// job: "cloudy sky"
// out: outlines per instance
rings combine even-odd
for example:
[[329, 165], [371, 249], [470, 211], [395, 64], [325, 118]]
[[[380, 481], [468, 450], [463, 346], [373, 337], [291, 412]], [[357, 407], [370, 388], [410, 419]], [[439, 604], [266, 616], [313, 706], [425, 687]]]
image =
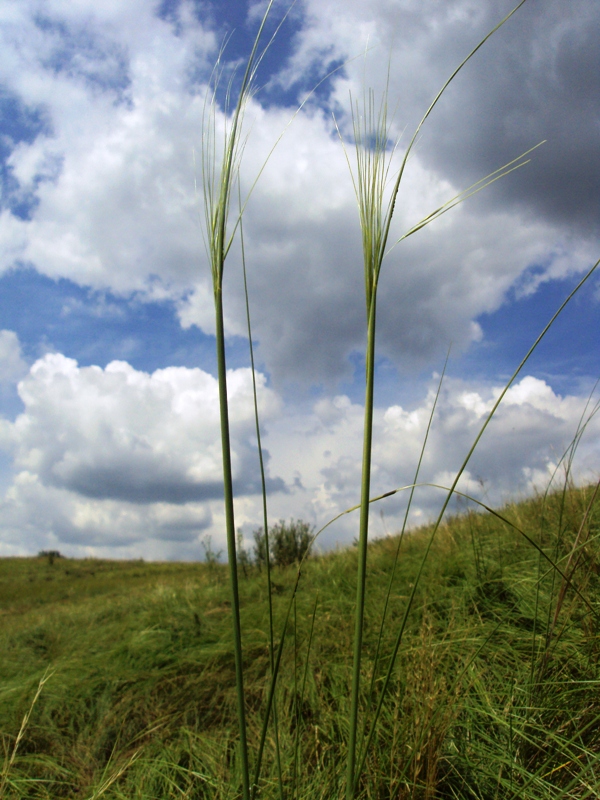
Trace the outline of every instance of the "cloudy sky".
[[[213, 550], [224, 549], [220, 454], [211, 286], [202, 233], [202, 193], [196, 191], [204, 104], [213, 65], [224, 43], [223, 74], [237, 76], [254, 37], [263, 7], [243, 0], [102, 0], [6, 0], [0, 14], [0, 556], [55, 549], [72, 556], [199, 559], [210, 536]], [[395, 248], [385, 260], [380, 287], [373, 491], [386, 491], [412, 480], [447, 350], [452, 349], [426, 452], [422, 480], [449, 483], [503, 384], [563, 299], [600, 255], [600, 7], [595, 0], [529, 0], [460, 72], [422, 131], [401, 188], [393, 230], [395, 238], [444, 201], [543, 140], [530, 162]], [[245, 196], [282, 132], [246, 207], [244, 230], [271, 519], [300, 517], [318, 526], [357, 501], [361, 442], [365, 320], [360, 234], [352, 182], [333, 116], [353, 157], [349, 100], [371, 87], [380, 99], [389, 69], [390, 141], [399, 138], [398, 158], [431, 99], [458, 63], [512, 7], [502, 0], [297, 0], [263, 62], [246, 118], [248, 138], [240, 173]], [[470, 465], [463, 486], [493, 504], [544, 487], [577, 429], [600, 371], [600, 281], [594, 275], [562, 315], [514, 384]], [[225, 290], [237, 522], [248, 542], [262, 519], [239, 245], [235, 245], [226, 269]], [[576, 458], [578, 480], [592, 480], [600, 475], [600, 420], [592, 418]], [[373, 514], [373, 535], [394, 531], [402, 520], [404, 498], [396, 495]], [[323, 535], [323, 547], [352, 541], [358, 521], [349, 515]], [[423, 489], [416, 495], [413, 522], [428, 520], [441, 500], [438, 492]], [[275, 6], [269, 34], [289, 8], [284, 1]]]

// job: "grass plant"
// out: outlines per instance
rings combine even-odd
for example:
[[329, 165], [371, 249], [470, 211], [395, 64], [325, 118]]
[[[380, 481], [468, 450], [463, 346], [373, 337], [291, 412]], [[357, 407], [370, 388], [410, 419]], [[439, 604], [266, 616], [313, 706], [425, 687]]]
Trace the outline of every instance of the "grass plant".
[[[262, 57], [259, 51], [261, 37], [274, 0], [269, 0], [245, 68], [233, 110], [229, 109], [232, 86], [230, 81], [226, 94], [225, 120], [221, 155], [217, 155], [217, 94], [220, 78], [219, 61], [215, 67], [213, 92], [203, 118], [202, 163], [202, 182], [204, 193], [206, 244], [211, 267], [215, 308], [215, 325], [221, 430], [226, 537], [232, 601], [232, 614], [235, 648], [236, 680], [240, 745], [240, 767], [244, 800], [250, 800], [250, 785], [245, 713], [245, 702], [239, 596], [237, 570], [236, 537], [233, 498], [233, 484], [231, 458], [223, 301], [223, 278], [226, 262], [241, 216], [230, 231], [229, 224], [230, 208], [235, 189], [241, 155], [243, 149], [242, 128], [244, 111], [254, 89], [253, 82]], [[232, 117], [228, 125], [226, 117], [230, 112]]]
[[[406, 165], [421, 129], [447, 88], [464, 66], [486, 42], [524, 4], [523, 0], [487, 34], [457, 67], [437, 94], [414, 131], [395, 176], [391, 173], [397, 145], [390, 147], [390, 123], [387, 88], [378, 106], [373, 91], [366, 89], [361, 106], [351, 100], [356, 166], [354, 171], [345, 147], [357, 199], [362, 239], [366, 309], [365, 395], [358, 549], [359, 549], [354, 637], [353, 642], [353, 665], [346, 784], [346, 800], [354, 800], [361, 769], [356, 770], [356, 757], [358, 742], [362, 647], [367, 570], [367, 550], [371, 496], [371, 475], [376, 341], [377, 295], [383, 262], [389, 251], [390, 231]], [[412, 235], [465, 199], [501, 177], [525, 164], [525, 153], [436, 209], [407, 231], [395, 244]]]

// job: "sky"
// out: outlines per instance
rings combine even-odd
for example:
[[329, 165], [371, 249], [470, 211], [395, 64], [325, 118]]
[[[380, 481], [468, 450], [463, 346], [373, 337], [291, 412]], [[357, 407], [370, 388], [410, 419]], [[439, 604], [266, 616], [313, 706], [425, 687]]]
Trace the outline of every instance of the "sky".
[[[202, 560], [208, 550], [225, 552], [212, 288], [203, 235], [201, 170], [203, 112], [220, 52], [223, 80], [238, 81], [265, 7], [245, 0], [103, 0], [7, 0], [0, 8], [0, 451], [0, 556], [25, 555], [53, 549], [72, 557]], [[596, 0], [528, 0], [456, 76], [420, 132], [401, 185], [392, 226], [392, 241], [450, 198], [543, 141], [525, 164], [393, 248], [384, 260], [379, 291], [372, 493], [411, 484], [448, 352], [448, 359], [423, 460], [420, 481], [449, 485], [499, 394], [542, 328], [600, 255], [600, 11]], [[372, 89], [378, 104], [387, 90], [393, 174], [422, 115], [455, 67], [513, 7], [504, 0], [301, 0], [292, 6], [281, 0], [274, 5], [264, 41], [279, 29], [258, 70], [255, 93], [246, 110], [239, 190], [245, 199], [244, 239], [270, 520], [300, 518], [319, 528], [359, 499], [364, 395], [365, 306], [360, 227], [348, 160], [354, 164], [351, 106]], [[594, 414], [600, 370], [600, 275], [593, 274], [566, 308], [515, 380], [469, 463], [459, 486], [482, 502], [498, 504], [543, 490], [564, 478], [563, 455], [584, 423], [572, 477], [580, 483], [600, 478], [600, 417]], [[240, 248], [236, 239], [226, 266], [224, 284], [236, 524], [247, 547], [263, 522]], [[402, 526], [406, 491], [373, 507], [371, 536], [389, 535]], [[409, 522], [415, 526], [433, 518], [444, 497], [439, 490], [423, 487], [416, 492]], [[319, 537], [321, 549], [351, 544], [359, 521], [348, 514]], [[217, 92], [217, 130], [228, 117], [224, 85]]]

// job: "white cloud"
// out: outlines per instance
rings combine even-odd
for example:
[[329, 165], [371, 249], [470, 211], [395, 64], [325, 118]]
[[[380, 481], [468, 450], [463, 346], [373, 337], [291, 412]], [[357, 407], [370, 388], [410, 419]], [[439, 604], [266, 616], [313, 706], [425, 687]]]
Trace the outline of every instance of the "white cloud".
[[[151, 2], [24, 1], [0, 9], [0, 82], [44, 121], [35, 139], [14, 145], [7, 164], [19, 186], [16, 199], [36, 198], [28, 219], [0, 212], [0, 271], [25, 262], [47, 276], [141, 298], [174, 300], [182, 326], [213, 331], [213, 300], [194, 191], [193, 147], [199, 148], [204, 86], [216, 51], [215, 33], [196, 19], [191, 2], [181, 3], [174, 19], [159, 19]], [[366, 58], [349, 62], [334, 78], [329, 101], [310, 100], [289, 127], [256, 186], [244, 222], [250, 296], [258, 354], [276, 389], [260, 379], [270, 474], [288, 488], [271, 496], [272, 517], [303, 516], [318, 524], [357, 501], [363, 408], [338, 393], [339, 378], [350, 375], [349, 355], [363, 348], [364, 308], [360, 236], [351, 181], [329, 111], [334, 108], [346, 136], [348, 89], [360, 96], [364, 81], [382, 91], [391, 52], [390, 99], [398, 104], [394, 131], [414, 124], [453, 67], [508, 5], [478, 2], [306, 0], [292, 58], [277, 83], [289, 86], [334, 60], [355, 56], [373, 44]], [[454, 353], [482, 337], [476, 318], [501, 306], [511, 286], [530, 294], [545, 280], [583, 271], [597, 256], [597, 184], [589, 165], [597, 163], [595, 55], [599, 16], [595, 4], [580, 0], [568, 21], [559, 2], [530, 3], [458, 80], [433, 116], [408, 166], [393, 232], [398, 235], [447, 198], [546, 136], [550, 141], [531, 164], [397, 247], [386, 260], [380, 284], [378, 352], [404, 368], [422, 367], [453, 343]], [[2, 506], [2, 541], [7, 552], [41, 549], [52, 542], [78, 553], [197, 557], [199, 536], [211, 535], [217, 549], [223, 546], [218, 428], [215, 379], [201, 370], [170, 367], [147, 375], [122, 362], [86, 368], [56, 352], [36, 362], [19, 386], [25, 411], [13, 422], [2, 421], [2, 442], [14, 458], [15, 477]], [[545, 382], [526, 376], [510, 391], [500, 413], [483, 440], [464, 480], [482, 481], [498, 502], [512, 491], [527, 490], [556, 464], [577, 426], [585, 401], [575, 396], [559, 397]], [[497, 391], [493, 386], [446, 381], [423, 466], [423, 479], [448, 481], [468, 449]], [[375, 423], [374, 492], [411, 482], [434, 397], [430, 392], [420, 403], [377, 409]], [[248, 370], [231, 373], [238, 523], [247, 529], [261, 521]], [[242, 181], [246, 192], [291, 116], [290, 109], [250, 102]], [[245, 311], [237, 251], [234, 247], [225, 278], [226, 329], [231, 335], [245, 333]], [[0, 381], [15, 382], [26, 370], [15, 334], [0, 332]], [[327, 393], [317, 404], [283, 408], [281, 386], [307, 387], [321, 383]], [[594, 420], [579, 454], [587, 476], [597, 461], [598, 427]], [[433, 510], [436, 494], [424, 491], [418, 494], [414, 513], [422, 520]], [[391, 529], [401, 518], [402, 500], [385, 501]], [[328, 538], [351, 539], [355, 523], [347, 519]], [[576, 53], [588, 54], [582, 68]]]
[[[201, 370], [171, 367], [150, 374], [137, 371], [125, 362], [111, 362], [106, 368], [78, 366], [76, 362], [54, 352], [37, 361], [18, 387], [24, 410], [13, 423], [2, 420], [2, 447], [11, 453], [16, 475], [3, 503], [2, 541], [9, 552], [44, 549], [47, 543], [61, 544], [79, 555], [87, 552], [128, 554], [148, 552], [156, 557], [171, 557], [189, 552], [198, 556], [198, 541], [213, 522], [221, 520], [222, 468], [216, 379]], [[254, 495], [260, 488], [256, 451], [251, 373], [248, 369], [229, 370], [228, 380], [234, 487], [242, 497]], [[266, 423], [279, 413], [279, 401], [259, 374], [257, 380], [259, 407]], [[271, 491], [286, 490], [282, 480], [266, 476]]]
[[[587, 169], [597, 156], [598, 144], [595, 132], [600, 108], [596, 42], [600, 25], [598, 5], [588, 0], [575, 0], [566, 16], [562, 0], [549, 0], [543, 4], [528, 2], [486, 43], [455, 81], [425, 127], [419, 151], [428, 167], [435, 167], [452, 182], [465, 187], [544, 139], [548, 143], [534, 155], [533, 164], [489, 191], [490, 205], [517, 207], [524, 214], [551, 221], [566, 234], [576, 229], [577, 235], [598, 240], [597, 198], [598, 184], [596, 173]], [[358, 0], [307, 0], [305, 24], [297, 35], [297, 49], [286, 76], [288, 81], [300, 80], [324, 62], [345, 61], [346, 80], [338, 83], [335, 99], [345, 109], [349, 88], [359, 97], [365, 83], [381, 91], [385, 88], [389, 63], [390, 108], [396, 108], [399, 127], [413, 129], [444, 82], [476, 44], [513, 8], [515, 3], [454, 0], [441, 4], [435, 0], [376, 0], [367, 4]], [[368, 47], [368, 58], [358, 57]]]
[[[516, 494], [528, 494], [534, 487], [545, 488], [554, 467], [571, 442], [584, 411], [586, 400], [574, 396], [560, 397], [543, 381], [527, 375], [512, 388], [478, 446], [458, 487], [492, 503], [501, 503]], [[296, 499], [303, 498], [305, 515], [319, 525], [343, 510], [356, 504], [359, 498], [363, 408], [343, 397], [318, 402], [311, 415], [276, 421], [271, 425], [267, 441], [274, 469], [290, 484], [297, 479]], [[500, 387], [480, 387], [447, 378], [438, 403], [426, 450], [419, 481], [450, 485], [500, 391]], [[373, 495], [411, 484], [429, 420], [434, 397], [432, 389], [423, 402], [410, 411], [397, 405], [375, 411], [372, 487]], [[596, 480], [599, 449], [600, 420], [594, 417], [579, 448], [575, 470], [579, 480]], [[438, 490], [418, 489], [414, 501], [412, 521], [425, 521], [440, 507], [443, 496]], [[388, 530], [394, 531], [401, 524], [407, 493], [403, 492], [381, 504], [386, 513]], [[355, 533], [356, 523], [346, 517], [325, 535], [324, 541], [330, 545], [338, 537], [347, 542]], [[286, 517], [285, 506], [291, 498], [281, 497], [271, 501], [273, 512]], [[381, 526], [374, 516], [374, 531]]]
[[0, 554], [6, 555], [34, 553], [44, 549], [56, 549], [73, 556], [91, 556], [120, 558], [137, 557], [152, 559], [199, 557], [198, 541], [212, 522], [210, 504], [189, 503], [184, 506], [156, 503], [143, 506], [122, 501], [92, 500], [75, 493], [42, 484], [38, 476], [25, 470], [17, 474], [2, 503], [2, 535], [0, 541]]
[[[112, 362], [104, 369], [95, 366], [80, 368], [75, 361], [60, 354], [48, 354], [33, 365], [29, 374], [19, 385], [19, 393], [25, 408], [12, 425], [16, 468], [38, 476], [43, 484], [69, 490], [87, 497], [145, 503], [153, 502], [182, 503], [220, 497], [222, 476], [218, 416], [218, 393], [216, 379], [201, 370], [172, 367], [149, 374], [137, 371], [125, 362]], [[234, 479], [243, 493], [255, 491], [258, 483], [254, 475], [254, 449], [251, 442], [254, 432], [251, 374], [247, 368], [229, 372]], [[267, 419], [275, 413], [278, 403], [259, 375], [258, 385], [260, 401]]]
[[[194, 19], [187, 4], [181, 6], [179, 26], [155, 17], [148, 3], [112, 4], [102, 9], [54, 2], [43, 5], [46, 19], [64, 22], [65, 30], [33, 21], [38, 5], [23, 3], [16, 17], [4, 20], [4, 82], [30, 104], [43, 106], [51, 131], [15, 148], [8, 161], [24, 192], [31, 191], [40, 202], [25, 221], [5, 210], [0, 217], [4, 270], [18, 261], [31, 263], [42, 273], [117, 292], [174, 298], [184, 327], [193, 324], [212, 332], [212, 294], [194, 192], [193, 147], [199, 147], [204, 85], [189, 78], [191, 74], [207, 77], [216, 37]], [[351, 182], [329, 112], [312, 102], [294, 120], [263, 173], [247, 211], [245, 229], [251, 295], [261, 356], [274, 379], [302, 383], [335, 382], [349, 371], [348, 354], [362, 346], [364, 322], [360, 237]], [[446, 350], [450, 340], [457, 352], [481, 336], [473, 321], [481, 313], [495, 310], [530, 265], [539, 268], [535, 282], [584, 269], [593, 260], [594, 246], [590, 239], [570, 237], [566, 228], [513, 204], [493, 204], [479, 196], [395, 249], [385, 264], [379, 315], [381, 352], [403, 367], [420, 367]], [[498, 12], [463, 0], [449, 4], [442, 14], [436, 4], [343, 3], [331, 0], [323, 4], [309, 3], [291, 69], [299, 74], [329, 47], [337, 58], [361, 52], [368, 32], [375, 48], [365, 61], [350, 62], [334, 80], [334, 103], [347, 108], [347, 89], [360, 90], [363, 77], [381, 88], [381, 51], [391, 46], [392, 18], [399, 16], [389, 97], [400, 99], [396, 125], [412, 124], [416, 109], [424, 109], [446, 70]], [[398, 234], [470, 182], [462, 175], [432, 156], [436, 136], [445, 147], [446, 135], [426, 134], [409, 166], [397, 209]], [[291, 110], [250, 103], [248, 110], [249, 143], [244, 156], [244, 185], [250, 187], [273, 143], [290, 120]], [[235, 250], [226, 273], [227, 330], [235, 335], [244, 331], [244, 303]], [[442, 105], [434, 119], [455, 118], [473, 90], [467, 78], [455, 109]], [[552, 9], [543, 34], [548, 37], [559, 23]], [[51, 67], [61, 53], [61, 68]]]
[[0, 330], [0, 386], [6, 386], [16, 383], [27, 371], [28, 367], [22, 356], [21, 347], [17, 336], [14, 331], [6, 330]]
[[[209, 534], [216, 548], [225, 548], [221, 491], [221, 459], [216, 380], [200, 369], [168, 368], [149, 375], [119, 361], [102, 368], [81, 366], [60, 354], [50, 354], [36, 362], [18, 388], [25, 409], [14, 422], [2, 421], [3, 446], [13, 454], [15, 476], [2, 504], [1, 524], [4, 553], [54, 548], [77, 554], [156, 557], [201, 557], [201, 539]], [[258, 374], [258, 386], [269, 479], [271, 520], [296, 516], [319, 525], [359, 501], [363, 408], [344, 396], [320, 399], [310, 410], [282, 413], [281, 401]], [[527, 492], [543, 476], [548, 476], [574, 435], [586, 402], [579, 397], [558, 397], [545, 382], [527, 375], [509, 391], [507, 398], [481, 442], [460, 486], [478, 494], [484, 484], [487, 501], [500, 502], [515, 492]], [[419, 480], [448, 485], [462, 461], [500, 389], [470, 385], [448, 378], [440, 396]], [[433, 388], [418, 406], [409, 410], [395, 405], [375, 411], [372, 489], [374, 495], [411, 483], [434, 401]], [[229, 372], [232, 446], [237, 522], [247, 533], [262, 522], [249, 369]], [[580, 478], [592, 478], [599, 459], [600, 420], [592, 418], [579, 452]], [[412, 520], [425, 521], [440, 504], [439, 491], [418, 490]], [[356, 522], [348, 516], [323, 537], [324, 545], [352, 540]], [[401, 524], [406, 494], [384, 501], [389, 531]]]
[[[0, 78], [25, 104], [42, 109], [49, 129], [30, 144], [23, 142], [14, 149], [7, 163], [24, 191], [33, 191], [40, 201], [29, 222], [2, 212], [2, 233], [7, 246], [3, 269], [18, 259], [33, 263], [42, 273], [58, 277], [68, 277], [80, 283], [122, 291], [143, 288], [151, 276], [186, 281], [196, 270], [201, 241], [196, 222], [192, 149], [197, 144], [202, 100], [189, 80], [191, 72], [208, 70], [207, 56], [215, 50], [214, 36], [195, 21], [186, 2], [180, 9], [184, 24], [178, 36], [171, 23], [158, 18], [148, 3], [111, 4], [107, 7], [49, 2], [40, 10], [37, 3], [21, 3], [19, 13], [0, 25], [4, 55]], [[112, 51], [122, 53], [121, 70], [112, 83], [101, 74]]]

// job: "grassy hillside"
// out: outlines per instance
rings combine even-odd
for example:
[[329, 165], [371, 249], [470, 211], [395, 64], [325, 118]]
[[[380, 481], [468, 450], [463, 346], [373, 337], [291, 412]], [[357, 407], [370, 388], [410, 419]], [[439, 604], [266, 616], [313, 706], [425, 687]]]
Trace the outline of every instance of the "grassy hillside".
[[[436, 534], [393, 667], [383, 710], [367, 756], [361, 796], [368, 798], [523, 798], [600, 796], [600, 684], [598, 617], [600, 610], [600, 514], [593, 487], [511, 505], [500, 512], [507, 522], [491, 514], [470, 513], [451, 520]], [[233, 653], [226, 566], [217, 564], [161, 564], [14, 557], [0, 561], [1, 662], [0, 721], [4, 758], [0, 796], [13, 798], [236, 798], [236, 720]], [[352, 549], [312, 559], [305, 564], [288, 623], [277, 700], [280, 771], [285, 798], [337, 798], [342, 794], [357, 553]], [[372, 543], [369, 548], [363, 711], [367, 732], [430, 532], [423, 528], [402, 540], [381, 638], [381, 619], [399, 540], [395, 537]], [[256, 757], [269, 674], [268, 626], [265, 575], [254, 568], [240, 580], [251, 754]], [[275, 570], [275, 628], [278, 641], [295, 582], [296, 569]], [[260, 797], [279, 797], [275, 726], [269, 725]], [[33, 706], [40, 680], [46, 679]]]

